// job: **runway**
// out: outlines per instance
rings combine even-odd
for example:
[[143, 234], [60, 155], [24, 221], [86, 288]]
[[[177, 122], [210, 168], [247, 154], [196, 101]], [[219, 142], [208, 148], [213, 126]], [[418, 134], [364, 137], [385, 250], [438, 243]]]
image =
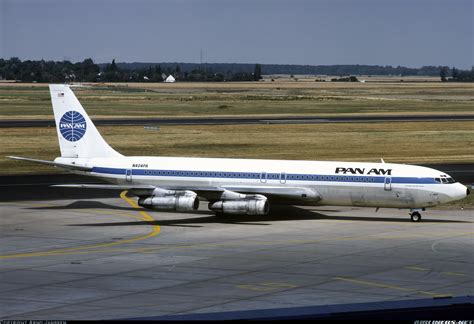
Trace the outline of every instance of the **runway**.
[[[357, 123], [380, 122], [420, 122], [463, 121], [474, 121], [474, 115], [399, 115], [395, 116], [351, 116], [347, 117], [341, 116], [330, 117], [304, 116], [272, 117], [247, 117], [243, 118], [229, 117], [214, 117], [172, 118], [124, 118], [94, 119], [94, 124], [98, 126], [120, 126], [175, 125], [226, 125], [249, 124], [310, 124], [333, 123]], [[54, 119], [46, 119], [44, 120], [0, 120], [0, 128], [15, 127], [55, 127]]]
[[118, 319], [263, 309], [276, 309], [309, 306], [422, 299], [438, 300], [443, 297], [474, 295], [474, 239], [472, 210], [427, 211], [421, 224], [410, 222], [406, 211], [383, 209], [376, 213], [373, 209], [338, 207], [300, 208], [294, 207], [274, 208], [272, 216], [244, 216], [219, 218], [202, 208], [197, 214], [154, 212], [137, 209], [133, 201], [122, 194], [121, 198], [65, 199], [11, 201], [0, 203], [0, 319], [56, 319], [63, 320], [86, 319]]

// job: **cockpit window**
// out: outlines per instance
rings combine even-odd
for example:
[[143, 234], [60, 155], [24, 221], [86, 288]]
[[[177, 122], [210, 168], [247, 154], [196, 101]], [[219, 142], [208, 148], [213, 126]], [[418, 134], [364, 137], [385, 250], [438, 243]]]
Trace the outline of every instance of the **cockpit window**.
[[455, 183], [456, 181], [451, 177], [447, 177], [445, 176], [441, 178], [434, 178], [435, 182], [440, 183], [446, 184], [451, 183]]

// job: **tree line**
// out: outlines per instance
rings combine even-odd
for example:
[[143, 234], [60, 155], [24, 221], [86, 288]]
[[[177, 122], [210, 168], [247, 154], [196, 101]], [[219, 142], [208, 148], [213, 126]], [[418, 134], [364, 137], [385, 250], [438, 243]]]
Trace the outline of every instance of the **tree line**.
[[59, 62], [42, 60], [38, 61], [29, 61], [31, 60], [22, 61], [15, 57], [8, 60], [0, 59], [0, 79], [11, 80], [17, 80], [25, 82], [53, 82], [82, 81], [95, 81], [100, 70], [99, 66], [93, 62], [90, 58], [78, 63], [73, 63], [69, 61], [63, 61]]
[[[261, 73], [268, 75], [282, 74], [287, 75], [318, 75], [339, 76], [362, 75], [385, 76], [439, 76], [441, 69], [446, 69], [450, 73], [450, 66], [423, 66], [419, 68], [412, 68], [400, 66], [395, 67], [387, 65], [383, 66], [377, 65], [292, 65], [266, 64], [261, 64]], [[255, 64], [235, 63], [180, 63], [181, 72], [188, 72], [198, 69], [206, 70], [211, 69], [216, 73], [237, 73], [239, 72], [250, 73], [254, 72]], [[156, 65], [156, 63], [136, 63], [117, 63], [120, 68], [131, 70], [141, 69], [147, 67]], [[161, 68], [173, 68], [177, 63], [160, 63]]]
[[444, 68], [440, 70], [440, 77], [442, 82], [474, 82], [474, 67], [470, 70], [472, 71], [467, 71], [459, 70], [454, 67], [451, 70], [450, 77], [448, 77], [449, 73], [448, 69]]
[[43, 60], [35, 61], [27, 60], [23, 61], [18, 58], [14, 57], [9, 59], [0, 59], [0, 79], [28, 82], [39, 82], [44, 83], [61, 82], [162, 82], [167, 76], [171, 75], [179, 81], [200, 81], [211, 82], [234, 81], [257, 81], [261, 79], [263, 74], [286, 74], [290, 75], [301, 74], [346, 76], [363, 75], [413, 75], [440, 76], [442, 81], [474, 82], [474, 69], [470, 71], [465, 71], [445, 66], [426, 66], [419, 68], [393, 67], [389, 66], [347, 65], [314, 66], [292, 65], [244, 64], [206, 63], [202, 64], [188, 63], [116, 63], [114, 59], [111, 63], [97, 64], [89, 57], [81, 62], [73, 63], [69, 61], [47, 61]]
[[22, 61], [18, 58], [14, 57], [8, 60], [0, 59], [0, 80], [15, 80], [23, 82], [37, 82], [42, 83], [61, 82], [161, 82], [165, 80], [167, 76], [172, 75], [176, 79], [180, 81], [205, 81], [210, 82], [233, 81], [259, 81], [262, 77], [260, 64], [254, 64], [254, 72], [231, 71], [223, 72], [216, 72], [210, 67], [182, 71], [179, 64], [167, 65], [163, 67], [159, 64], [149, 65], [132, 69], [123, 67], [114, 60], [110, 63], [104, 64], [95, 64], [91, 58], [86, 59], [81, 62], [73, 63], [69, 61], [44, 61], [46, 60], [34, 61], [28, 60]]

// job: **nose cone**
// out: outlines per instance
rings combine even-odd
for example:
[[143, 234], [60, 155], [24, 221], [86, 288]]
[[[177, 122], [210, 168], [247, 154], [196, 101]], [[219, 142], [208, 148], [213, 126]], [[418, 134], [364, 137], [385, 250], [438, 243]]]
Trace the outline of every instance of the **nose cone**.
[[459, 183], [458, 186], [457, 185], [454, 191], [453, 189], [452, 195], [451, 195], [454, 200], [458, 200], [463, 199], [469, 195], [470, 193], [470, 189], [463, 185]]

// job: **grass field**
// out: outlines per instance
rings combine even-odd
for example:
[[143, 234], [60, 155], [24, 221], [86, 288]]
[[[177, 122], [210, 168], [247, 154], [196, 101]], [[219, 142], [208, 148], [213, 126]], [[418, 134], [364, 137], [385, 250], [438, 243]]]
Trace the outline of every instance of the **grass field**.
[[[147, 130], [140, 126], [114, 127], [99, 127], [105, 138], [112, 146], [125, 155], [151, 155], [174, 156], [250, 158], [277, 159], [361, 161], [378, 161], [383, 158], [388, 162], [415, 163], [474, 162], [474, 128], [472, 122], [413, 122], [409, 123], [348, 123], [300, 125], [259, 125], [163, 126], [159, 131]], [[0, 148], [0, 169], [3, 174], [49, 172], [54, 169], [44, 166], [9, 160], [5, 155], [17, 155], [51, 160], [59, 155], [56, 130], [52, 128], [0, 128], [0, 137], [2, 141]]]
[[[74, 90], [92, 118], [161, 117], [193, 116], [197, 117], [212, 116], [282, 115], [315, 115], [322, 116], [341, 114], [345, 115], [450, 114], [474, 114], [474, 85], [466, 83], [414, 82], [376, 82], [354, 83], [314, 82], [296, 82], [292, 81], [268, 82], [217, 83], [177, 83], [173, 84], [157, 83], [104, 84], [80, 88]], [[10, 84], [0, 83], [0, 119], [52, 119], [49, 92], [46, 85], [36, 84]]]

